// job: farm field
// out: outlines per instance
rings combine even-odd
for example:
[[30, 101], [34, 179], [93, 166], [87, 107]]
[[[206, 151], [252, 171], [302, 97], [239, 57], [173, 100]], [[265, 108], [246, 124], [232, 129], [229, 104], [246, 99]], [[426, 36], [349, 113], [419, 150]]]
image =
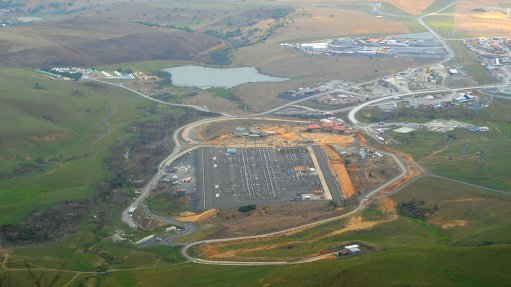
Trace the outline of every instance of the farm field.
[[[496, 3], [492, 1], [485, 0], [481, 1], [468, 0], [464, 1], [460, 1], [456, 6], [454, 17], [454, 28], [456, 31], [467, 32], [480, 37], [494, 37], [498, 36], [503, 37], [511, 37], [511, 18], [503, 11], [490, 9], [493, 7], [502, 8], [509, 8], [509, 2], [503, 1]], [[476, 11], [476, 9], [483, 9], [485, 8], [491, 8], [487, 11]]]

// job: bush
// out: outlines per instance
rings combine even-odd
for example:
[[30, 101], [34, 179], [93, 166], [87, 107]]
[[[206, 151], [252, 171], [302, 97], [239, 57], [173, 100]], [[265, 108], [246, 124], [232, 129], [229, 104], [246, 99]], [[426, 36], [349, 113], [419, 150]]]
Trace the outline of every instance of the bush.
[[425, 202], [421, 200], [417, 201], [413, 198], [412, 200], [405, 202], [399, 204], [397, 208], [399, 213], [399, 214], [412, 217], [413, 218], [424, 220], [425, 219], [430, 215], [437, 211], [438, 207], [435, 203], [435, 206], [431, 208], [426, 208], [425, 206]]
[[256, 209], [256, 205], [246, 205], [244, 206], [240, 206], [239, 208], [239, 212], [248, 212]]

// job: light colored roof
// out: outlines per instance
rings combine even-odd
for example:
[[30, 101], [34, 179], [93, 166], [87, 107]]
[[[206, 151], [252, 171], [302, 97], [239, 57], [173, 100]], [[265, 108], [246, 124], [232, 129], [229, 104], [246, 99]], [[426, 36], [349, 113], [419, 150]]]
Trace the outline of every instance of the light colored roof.
[[415, 129], [407, 127], [400, 127], [402, 128], [395, 129], [394, 132], [405, 134], [411, 132], [415, 130]]
[[324, 49], [328, 48], [328, 43], [324, 42], [321, 42], [317, 43], [305, 43], [301, 44], [301, 47], [310, 47], [314, 49]]
[[353, 247], [349, 248], [345, 248], [348, 250], [352, 252], [359, 252], [362, 250], [360, 248], [356, 247]]
[[359, 245], [358, 244], [355, 244], [351, 245], [345, 246], [346, 249], [353, 248], [359, 248]]

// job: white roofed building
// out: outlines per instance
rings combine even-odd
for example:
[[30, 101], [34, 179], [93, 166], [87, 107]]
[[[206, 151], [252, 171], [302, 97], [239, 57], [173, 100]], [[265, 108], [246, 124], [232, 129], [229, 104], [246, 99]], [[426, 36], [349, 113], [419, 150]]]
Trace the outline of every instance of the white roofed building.
[[329, 45], [328, 43], [324, 42], [319, 42], [315, 43], [304, 43], [300, 44], [300, 49], [304, 51], [309, 51], [320, 52], [325, 50], [328, 49]]

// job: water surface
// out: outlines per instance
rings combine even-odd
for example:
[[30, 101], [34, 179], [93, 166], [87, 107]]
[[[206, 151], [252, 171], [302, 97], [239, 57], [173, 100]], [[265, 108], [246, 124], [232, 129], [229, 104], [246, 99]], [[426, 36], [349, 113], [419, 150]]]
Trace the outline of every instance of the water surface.
[[175, 67], [166, 69], [163, 69], [172, 75], [172, 81], [174, 86], [195, 87], [205, 89], [216, 87], [223, 88], [231, 88], [242, 84], [256, 82], [279, 82], [289, 80], [286, 78], [275, 77], [259, 73], [255, 68], [251, 67], [229, 68], [214, 68], [188, 65], [188, 66]]

